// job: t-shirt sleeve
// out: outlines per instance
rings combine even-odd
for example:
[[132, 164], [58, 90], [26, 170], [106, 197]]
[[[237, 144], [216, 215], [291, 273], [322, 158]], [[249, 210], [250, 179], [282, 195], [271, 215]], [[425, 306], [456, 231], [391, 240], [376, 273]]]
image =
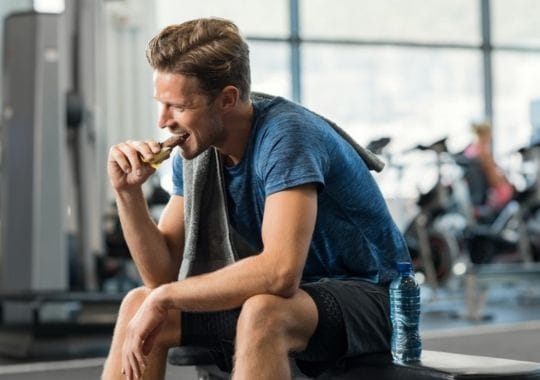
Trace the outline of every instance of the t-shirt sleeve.
[[293, 187], [310, 183], [316, 183], [320, 193], [325, 185], [325, 174], [328, 170], [329, 157], [328, 150], [325, 144], [324, 133], [321, 128], [307, 125], [296, 118], [283, 118], [268, 129], [261, 142], [258, 158], [259, 175], [264, 184], [265, 196]]
[[172, 161], [172, 175], [173, 187], [172, 189], [173, 195], [184, 196], [183, 187], [183, 161], [180, 154], [174, 154]]

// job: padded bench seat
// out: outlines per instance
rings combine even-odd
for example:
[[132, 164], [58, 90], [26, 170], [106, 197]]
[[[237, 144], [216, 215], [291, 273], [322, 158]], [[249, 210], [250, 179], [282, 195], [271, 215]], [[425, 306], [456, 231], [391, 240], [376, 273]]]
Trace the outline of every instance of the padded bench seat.
[[408, 365], [400, 365], [389, 362], [391, 361], [369, 363], [364, 360], [356, 363], [352, 362], [347, 369], [330, 369], [316, 379], [322, 380], [337, 379], [343, 380], [364, 379], [377, 379], [384, 380], [389, 379], [412, 380], [445, 379], [481, 379], [486, 380], [491, 379], [508, 380], [521, 379], [525, 380], [540, 379], [540, 363], [512, 360], [435, 351], [423, 350], [421, 363]]
[[[491, 379], [504, 380], [540, 380], [540, 363], [521, 361], [434, 351], [423, 350], [421, 362], [409, 365], [400, 365], [392, 363], [389, 355], [373, 355], [349, 360], [343, 368], [330, 368], [315, 379], [320, 380], [347, 380], [370, 379], [384, 380], [389, 379], [411, 380], [454, 379], [478, 379], [487, 380]], [[223, 369], [223, 364], [227, 365], [220, 356], [220, 349], [197, 347], [178, 347], [170, 350], [168, 360], [171, 365], [194, 366], [202, 367], [203, 371], [208, 371], [209, 366], [218, 364]], [[206, 378], [217, 379], [221, 377], [214, 375]]]

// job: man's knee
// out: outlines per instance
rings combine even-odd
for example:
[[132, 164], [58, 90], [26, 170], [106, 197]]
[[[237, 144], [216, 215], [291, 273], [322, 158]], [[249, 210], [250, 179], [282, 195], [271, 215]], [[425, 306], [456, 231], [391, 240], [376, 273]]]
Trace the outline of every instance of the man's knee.
[[119, 312], [122, 314], [128, 313], [129, 314], [133, 314], [137, 311], [140, 306], [148, 296], [150, 294], [151, 290], [145, 287], [139, 287], [129, 291], [123, 299], [121, 303], [120, 310]]
[[[127, 327], [131, 319], [139, 309], [143, 303], [151, 293], [151, 289], [143, 286], [130, 290], [126, 295], [122, 301], [119, 312], [120, 316], [117, 323]], [[180, 312], [174, 309], [168, 311], [167, 321], [162, 327], [158, 335], [155, 340], [155, 345], [165, 348], [180, 345]]]
[[287, 313], [285, 309], [283, 300], [279, 297], [271, 295], [257, 295], [250, 298], [244, 303], [238, 320], [237, 331], [237, 338], [248, 337], [253, 343], [257, 340], [275, 340], [285, 338], [287, 331]]
[[247, 300], [242, 307], [237, 327], [236, 343], [247, 350], [256, 349], [257, 345], [271, 344], [287, 352], [298, 352], [305, 349], [316, 328], [318, 321], [318, 314], [316, 306], [312, 298], [303, 291], [299, 291], [294, 297], [286, 298], [270, 295], [257, 295]]

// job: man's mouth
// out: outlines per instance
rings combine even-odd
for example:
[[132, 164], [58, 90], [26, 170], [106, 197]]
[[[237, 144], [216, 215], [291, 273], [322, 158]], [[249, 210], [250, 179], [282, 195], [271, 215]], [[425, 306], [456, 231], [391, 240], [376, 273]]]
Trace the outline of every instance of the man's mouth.
[[183, 133], [179, 135], [181, 139], [179, 143], [179, 145], [182, 145], [183, 144], [189, 139], [190, 135], [189, 133]]
[[191, 135], [188, 133], [184, 133], [180, 134], [177, 134], [173, 135], [163, 142], [161, 144], [162, 148], [172, 148], [175, 146], [183, 144], [189, 137]]

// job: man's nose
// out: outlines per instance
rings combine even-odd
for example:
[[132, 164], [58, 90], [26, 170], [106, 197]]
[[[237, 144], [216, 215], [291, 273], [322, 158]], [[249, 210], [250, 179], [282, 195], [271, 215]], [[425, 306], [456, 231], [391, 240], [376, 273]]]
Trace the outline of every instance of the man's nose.
[[161, 129], [167, 128], [171, 123], [170, 113], [169, 111], [169, 107], [165, 106], [163, 106], [159, 108], [158, 115], [158, 127]]

